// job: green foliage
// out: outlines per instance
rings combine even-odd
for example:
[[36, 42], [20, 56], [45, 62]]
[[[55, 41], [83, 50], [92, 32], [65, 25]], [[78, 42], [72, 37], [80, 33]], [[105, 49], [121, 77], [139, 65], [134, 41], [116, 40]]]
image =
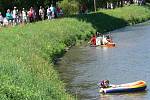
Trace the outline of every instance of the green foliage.
[[72, 14], [76, 14], [79, 10], [79, 3], [77, 1], [73, 0], [64, 0], [60, 2], [59, 1], [59, 6], [63, 9], [65, 16], [72, 15]]

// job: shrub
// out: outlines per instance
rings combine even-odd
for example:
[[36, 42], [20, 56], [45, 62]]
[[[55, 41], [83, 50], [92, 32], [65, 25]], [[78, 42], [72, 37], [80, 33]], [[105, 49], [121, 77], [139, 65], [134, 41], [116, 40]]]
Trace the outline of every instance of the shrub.
[[59, 5], [62, 9], [63, 7], [64, 15], [66, 16], [74, 14], [78, 12], [79, 10], [79, 3], [76, 1], [75, 0], [71, 1], [67, 0], [62, 0], [64, 1], [59, 2]]

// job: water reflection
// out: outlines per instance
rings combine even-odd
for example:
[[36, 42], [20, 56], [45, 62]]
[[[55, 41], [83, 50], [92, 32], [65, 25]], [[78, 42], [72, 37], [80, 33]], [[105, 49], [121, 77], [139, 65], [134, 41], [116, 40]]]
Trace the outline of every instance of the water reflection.
[[111, 83], [115, 84], [119, 84], [137, 81], [138, 80], [146, 80], [148, 87], [150, 83], [150, 77], [149, 79], [150, 73], [150, 47], [148, 43], [150, 43], [150, 38], [149, 40], [150, 34], [149, 35], [150, 29], [149, 21], [148, 24], [140, 24], [135, 26], [123, 28], [112, 32], [113, 36], [114, 42], [118, 43], [117, 44], [116, 48], [111, 48], [91, 47], [87, 46], [75, 47], [71, 49], [71, 50], [67, 52], [60, 62], [58, 62], [58, 67], [57, 68], [61, 75], [62, 80], [67, 83], [67, 87], [68, 92], [72, 93], [81, 100], [150, 100], [150, 94], [147, 92], [129, 93], [123, 94], [101, 95], [100, 95], [98, 91], [99, 91], [97, 84], [100, 80], [106, 79], [110, 80]]
[[[125, 93], [119, 94], [120, 93], [110, 94], [100, 94], [100, 98], [98, 99], [103, 100], [114, 100], [119, 99], [124, 100], [148, 100], [146, 99], [145, 98], [146, 93], [147, 95], [147, 91], [144, 91], [142, 92], [129, 93]], [[115, 99], [114, 98], [115, 96]]]

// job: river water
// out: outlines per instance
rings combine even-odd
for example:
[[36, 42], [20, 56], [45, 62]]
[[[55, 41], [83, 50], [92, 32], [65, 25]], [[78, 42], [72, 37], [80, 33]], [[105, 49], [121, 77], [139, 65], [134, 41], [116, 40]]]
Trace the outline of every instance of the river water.
[[[86, 46], [74, 47], [65, 54], [57, 64], [57, 65], [56, 69], [60, 72], [61, 78], [66, 84], [66, 88], [68, 92], [73, 94], [74, 96], [80, 100], [150, 100], [149, 85], [150, 87], [150, 31], [150, 22], [146, 22], [148, 23], [139, 24], [134, 26], [130, 26], [111, 32], [113, 35], [113, 39], [117, 44], [115, 48], [111, 48], [93, 47]], [[98, 93], [99, 89], [97, 85], [98, 82], [104, 79], [108, 79], [113, 84], [118, 84], [132, 82], [139, 80], [143, 80], [147, 82], [148, 87], [147, 87], [146, 91], [142, 92], [131, 93], [127, 93], [121, 94], [123, 93], [113, 94], [102, 94]]]

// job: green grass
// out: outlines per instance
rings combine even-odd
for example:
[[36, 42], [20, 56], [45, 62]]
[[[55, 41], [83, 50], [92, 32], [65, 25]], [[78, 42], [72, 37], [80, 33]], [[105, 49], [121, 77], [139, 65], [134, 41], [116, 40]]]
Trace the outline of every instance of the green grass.
[[133, 5], [127, 6], [120, 8], [118, 8], [114, 10], [113, 9], [111, 10], [99, 10], [99, 12], [104, 13], [108, 15], [110, 15], [116, 18], [120, 18], [126, 21], [127, 22], [129, 23], [127, 24], [136, 24], [147, 20], [150, 19], [150, 11], [149, 7], [148, 9], [149, 5], [148, 3], [147, 6], [143, 6]]
[[65, 85], [61, 80], [60, 82], [59, 73], [53, 68], [53, 64], [56, 58], [62, 56], [65, 52], [65, 48], [71, 46], [75, 44], [81, 40], [86, 40], [93, 33], [97, 30], [104, 32], [128, 25], [131, 23], [135, 24], [135, 23], [144, 21], [150, 19], [150, 12], [148, 7], [141, 7], [133, 5], [128, 7], [120, 8], [113, 10], [101, 10], [97, 13], [91, 13], [86, 15], [78, 16], [70, 18], [66, 18], [49, 21], [38, 22], [33, 24], [28, 24], [24, 26], [18, 26], [11, 28], [2, 28], [0, 31], [0, 73], [0, 99], [3, 100], [72, 100], [77, 99], [65, 92]]
[[77, 18], [77, 19], [91, 23], [94, 28], [98, 31], [104, 33], [102, 32], [106, 32], [123, 27], [129, 25], [133, 25], [150, 19], [150, 7], [149, 9], [150, 5], [148, 3], [147, 6], [141, 6], [133, 5], [127, 6], [120, 8], [113, 9], [109, 10], [103, 9], [98, 10], [96, 13], [94, 12], [88, 14], [76, 16], [73, 16], [73, 18]]
[[79, 22], [79, 21], [75, 19], [71, 19], [67, 18], [69, 19], [61, 19], [50, 21], [38, 22], [34, 24], [29, 24], [25, 26], [19, 26], [11, 28], [3, 28], [0, 33], [0, 69], [0, 81], [0, 97], [1, 99], [23, 100], [27, 99], [28, 100], [72, 100], [73, 98], [72, 96], [68, 95], [65, 91], [64, 87], [64, 83], [59, 80], [58, 74], [53, 68], [53, 62], [55, 58], [55, 57], [59, 56], [65, 52], [64, 49], [68, 46], [75, 44], [77, 40], [77, 38], [84, 39], [94, 31], [95, 31], [91, 26], [91, 24], [88, 24], [84, 22]]

